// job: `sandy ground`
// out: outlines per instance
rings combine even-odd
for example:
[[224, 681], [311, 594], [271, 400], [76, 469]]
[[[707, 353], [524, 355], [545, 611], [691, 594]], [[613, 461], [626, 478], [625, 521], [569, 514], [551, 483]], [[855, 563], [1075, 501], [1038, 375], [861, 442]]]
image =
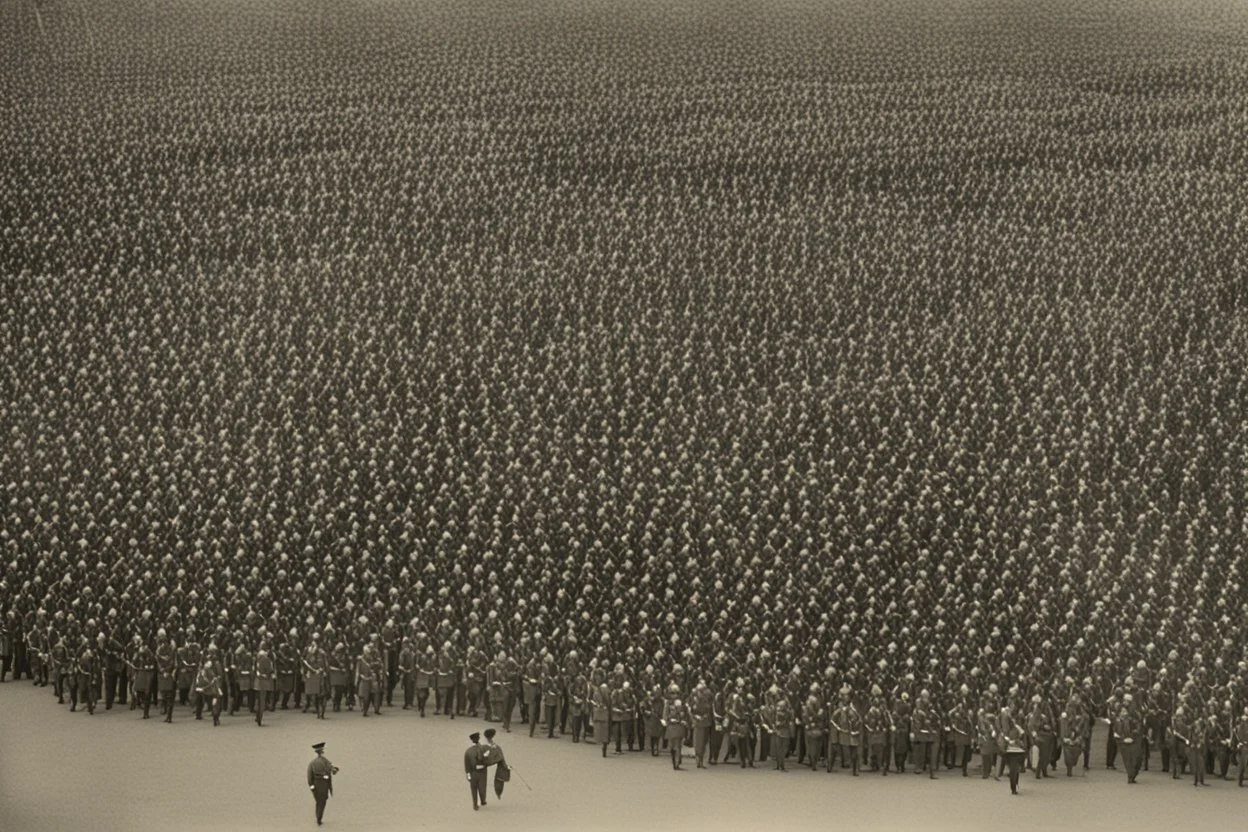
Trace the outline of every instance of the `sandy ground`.
[[1161, 774], [1159, 759], [1136, 787], [1127, 787], [1124, 774], [1103, 768], [1104, 738], [1098, 735], [1093, 769], [1087, 777], [1023, 780], [1023, 795], [1010, 797], [1007, 784], [947, 773], [934, 782], [914, 775], [851, 778], [848, 774], [725, 767], [674, 772], [667, 759], [634, 753], [602, 760], [597, 746], [529, 738], [524, 727], [500, 739], [508, 758], [533, 789], [515, 777], [500, 801], [474, 814], [461, 766], [468, 733], [486, 727], [479, 721], [418, 716], [395, 708], [376, 718], [343, 712], [322, 722], [294, 711], [270, 713], [261, 729], [244, 716], [224, 717], [218, 729], [178, 708], [173, 726], [118, 708], [91, 716], [58, 707], [47, 690], [10, 682], [0, 686], [0, 830], [292, 830], [314, 828], [313, 802], [304, 779], [313, 741], [325, 741], [327, 755], [341, 770], [326, 815], [326, 830], [450, 829], [468, 824], [497, 824], [509, 830], [664, 829], [696, 830], [853, 828], [930, 830], [990, 826], [1095, 829], [1245, 828], [1248, 790], [1215, 779], [1203, 790]]

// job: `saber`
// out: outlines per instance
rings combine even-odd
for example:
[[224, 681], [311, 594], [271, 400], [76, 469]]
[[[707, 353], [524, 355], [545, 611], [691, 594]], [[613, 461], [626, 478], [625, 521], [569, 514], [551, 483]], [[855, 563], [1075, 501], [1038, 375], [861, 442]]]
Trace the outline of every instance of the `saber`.
[[519, 772], [513, 766], [509, 766], [510, 771], [520, 778], [521, 782], [527, 787], [529, 791], [534, 791], [531, 787]]

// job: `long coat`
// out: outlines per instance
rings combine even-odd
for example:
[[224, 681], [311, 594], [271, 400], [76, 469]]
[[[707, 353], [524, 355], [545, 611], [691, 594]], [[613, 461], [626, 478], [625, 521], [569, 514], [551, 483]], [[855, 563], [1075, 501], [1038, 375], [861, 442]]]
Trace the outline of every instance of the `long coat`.
[[665, 738], [670, 742], [682, 742], [686, 736], [691, 720], [688, 707], [682, 703], [678, 705], [674, 704], [668, 706], [665, 717], [666, 727]]

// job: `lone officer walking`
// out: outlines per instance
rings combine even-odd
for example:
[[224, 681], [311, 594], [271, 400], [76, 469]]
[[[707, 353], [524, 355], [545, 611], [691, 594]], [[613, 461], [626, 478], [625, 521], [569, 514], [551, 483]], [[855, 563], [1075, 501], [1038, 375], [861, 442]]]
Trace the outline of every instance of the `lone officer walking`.
[[309, 764], [307, 771], [308, 786], [314, 797], [316, 806], [316, 818], [318, 826], [322, 824], [323, 815], [327, 799], [333, 792], [332, 777], [339, 769], [330, 762], [323, 754], [325, 743], [321, 742], [312, 746], [317, 755]]

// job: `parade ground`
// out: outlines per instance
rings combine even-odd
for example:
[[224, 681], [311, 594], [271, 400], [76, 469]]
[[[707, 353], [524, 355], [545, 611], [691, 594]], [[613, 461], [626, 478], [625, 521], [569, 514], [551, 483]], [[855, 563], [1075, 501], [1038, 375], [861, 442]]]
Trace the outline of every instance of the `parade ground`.
[[0, 690], [0, 829], [15, 832], [30, 830], [294, 830], [315, 828], [313, 803], [304, 778], [314, 742], [326, 741], [326, 754], [340, 769], [323, 827], [330, 830], [453, 829], [475, 825], [520, 830], [644, 829], [649, 830], [962, 829], [986, 823], [994, 828], [1171, 829], [1194, 823], [1207, 828], [1240, 828], [1248, 801], [1248, 791], [1211, 777], [1209, 787], [1199, 789], [1160, 772], [1159, 756], [1133, 788], [1121, 772], [1104, 769], [1104, 727], [1098, 725], [1093, 770], [1085, 777], [1022, 780], [1020, 796], [1011, 798], [1007, 784], [946, 772], [933, 782], [928, 777], [814, 772], [791, 765], [789, 773], [724, 766], [698, 770], [687, 756], [685, 770], [674, 772], [667, 758], [635, 753], [601, 759], [599, 746], [530, 738], [519, 724], [498, 739], [517, 773], [502, 797], [474, 814], [461, 765], [468, 734], [487, 726], [480, 721], [418, 715], [395, 708], [363, 720], [358, 712], [329, 713], [325, 722], [294, 711], [269, 713], [262, 728], [245, 716], [224, 717], [219, 728], [178, 708], [173, 726], [119, 707], [90, 716], [56, 706], [48, 690], [9, 681]]

